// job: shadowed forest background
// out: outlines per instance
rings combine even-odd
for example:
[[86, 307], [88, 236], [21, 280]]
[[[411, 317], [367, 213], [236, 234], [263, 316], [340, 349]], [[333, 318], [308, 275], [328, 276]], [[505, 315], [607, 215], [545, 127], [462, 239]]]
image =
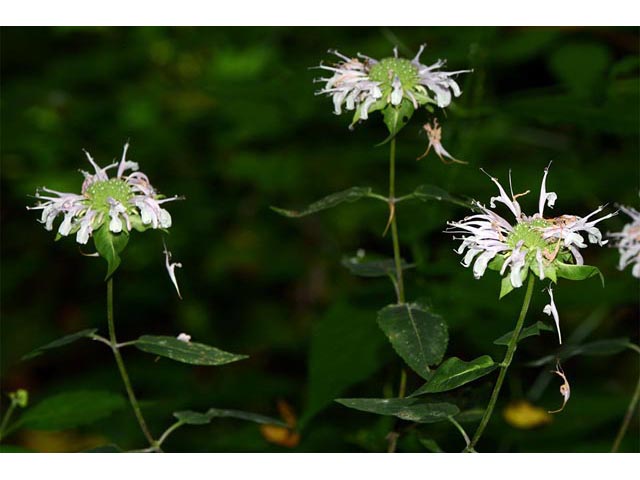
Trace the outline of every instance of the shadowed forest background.
[[[401, 54], [412, 58], [421, 43], [428, 43], [421, 60], [427, 65], [446, 57], [448, 70], [475, 69], [458, 79], [464, 94], [440, 118], [445, 148], [469, 165], [444, 165], [433, 153], [416, 163], [428, 142], [420, 126], [432, 117], [420, 109], [398, 137], [397, 192], [402, 195], [425, 183], [486, 202], [496, 189], [479, 167], [506, 182], [511, 168], [515, 191], [532, 190], [521, 202], [525, 211], [535, 211], [543, 168], [553, 160], [547, 187], [559, 194], [554, 212], [586, 215], [602, 204], [639, 206], [639, 137], [640, 101], [638, 29], [583, 28], [3, 28], [1, 33], [2, 305], [0, 368], [3, 412], [8, 390], [28, 388], [33, 404], [60, 392], [80, 390], [123, 391], [108, 348], [86, 339], [25, 362], [19, 359], [35, 348], [68, 333], [91, 327], [106, 332], [104, 260], [82, 256], [72, 237], [58, 241], [37, 222], [40, 213], [26, 211], [37, 186], [77, 192], [83, 179], [77, 169], [89, 169], [82, 147], [103, 165], [118, 157], [129, 138], [129, 154], [162, 194], [187, 196], [169, 207], [173, 220], [168, 246], [184, 267], [176, 272], [184, 299], [179, 301], [165, 271], [160, 233], [133, 235], [115, 279], [116, 324], [121, 341], [146, 333], [173, 336], [186, 331], [196, 341], [250, 356], [248, 360], [221, 367], [193, 367], [132, 350], [122, 352], [151, 428], [158, 431], [170, 421], [170, 412], [181, 409], [236, 408], [278, 417], [284, 408], [295, 415], [298, 434], [279, 439], [254, 425], [228, 419], [177, 431], [166, 444], [171, 451], [348, 452], [384, 451], [393, 420], [341, 407], [333, 398], [395, 396], [403, 365], [376, 324], [376, 311], [396, 300], [386, 280], [353, 277], [339, 262], [359, 250], [389, 256], [392, 241], [382, 235], [389, 211], [381, 202], [362, 200], [298, 220], [280, 217], [268, 207], [297, 208], [333, 192], [357, 185], [387, 190], [388, 152], [373, 146], [387, 136], [379, 112], [349, 131], [350, 113], [335, 117], [330, 99], [314, 95], [321, 71], [309, 68], [333, 60], [329, 47], [351, 56], [359, 51], [375, 58], [390, 56], [396, 44]], [[526, 409], [504, 418], [505, 408], [527, 402], [545, 412], [561, 405], [557, 377], [526, 363], [558, 351], [556, 333], [546, 332], [521, 343], [480, 451], [609, 451], [640, 372], [637, 356], [628, 350], [611, 356], [574, 356], [562, 365], [571, 379], [572, 397], [563, 413], [541, 419], [535, 428], [522, 429]], [[439, 202], [406, 202], [397, 207], [403, 257], [418, 265], [405, 275], [408, 297], [421, 298], [448, 321], [451, 335], [448, 353], [468, 360], [487, 353], [499, 359], [505, 349], [492, 341], [511, 330], [524, 293], [518, 291], [498, 302], [500, 276], [490, 271], [480, 281], [460, 265], [451, 236], [442, 233], [447, 220], [461, 219], [465, 209]], [[638, 343], [638, 282], [628, 270], [618, 271], [616, 249], [589, 247], [584, 262], [600, 267], [607, 281], [604, 290], [597, 279], [574, 283], [562, 280], [555, 292], [564, 335], [571, 343], [625, 336]], [[63, 431], [22, 430], [5, 441], [35, 451], [79, 451], [110, 442], [133, 449], [143, 440], [128, 405], [93, 424]], [[460, 434], [448, 423], [412, 427], [407, 422], [398, 443], [398, 451], [423, 451], [432, 439], [449, 452], [462, 450]], [[494, 375], [448, 393], [448, 398], [464, 408], [485, 407]], [[541, 311], [548, 298], [539, 282], [526, 324], [549, 320]], [[639, 451], [640, 435], [636, 416], [620, 450]], [[620, 230], [628, 219], [622, 214], [599, 225], [603, 232]], [[409, 392], [422, 383], [410, 372]]]

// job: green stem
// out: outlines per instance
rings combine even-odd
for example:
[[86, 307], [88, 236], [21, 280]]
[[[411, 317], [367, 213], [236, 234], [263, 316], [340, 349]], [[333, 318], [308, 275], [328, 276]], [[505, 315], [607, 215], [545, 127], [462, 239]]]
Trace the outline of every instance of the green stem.
[[159, 447], [151, 434], [145, 421], [134, 392], [118, 346], [115, 331], [113, 307], [113, 276], [107, 282], [107, 314], [110, 344], [131, 405], [138, 422], [143, 433], [152, 448]]
[[463, 427], [452, 417], [451, 416], [447, 418], [457, 429], [460, 432], [464, 439], [466, 444], [466, 447], [469, 447], [470, 443], [470, 439]]
[[397, 288], [398, 301], [399, 305], [405, 303], [403, 275], [400, 253], [400, 249], [399, 242], [395, 208], [395, 168], [396, 146], [396, 140], [394, 136], [390, 143], [390, 153], [389, 157], [390, 161], [389, 180], [389, 205], [392, 217], [391, 220], [391, 228], [393, 245], [394, 259], [396, 274], [398, 289]]
[[[611, 451], [613, 453], [617, 452], [633, 417], [637, 409], [637, 406], [640, 399], [640, 379], [639, 377], [633, 396], [626, 412], [625, 416], [614, 441]], [[636, 345], [632, 344], [628, 347], [636, 351], [638, 354], [640, 351]]]
[[512, 336], [509, 342], [506, 354], [503, 361], [500, 365], [500, 370], [499, 375], [490, 398], [490, 400], [472, 440], [467, 448], [467, 451], [474, 449], [485, 429], [491, 417], [501, 389], [507, 370], [511, 363], [516, 350], [518, 341], [531, 300], [535, 281], [535, 276], [530, 272], [527, 288], [520, 313]]
[[0, 441], [1, 441], [4, 435], [7, 426], [11, 416], [16, 406], [16, 401], [12, 400], [10, 405], [7, 410], [0, 424]]
[[157, 446], [160, 447], [172, 432], [185, 424], [181, 421], [177, 421], [177, 422], [168, 427], [166, 431], [162, 434], [157, 443]]

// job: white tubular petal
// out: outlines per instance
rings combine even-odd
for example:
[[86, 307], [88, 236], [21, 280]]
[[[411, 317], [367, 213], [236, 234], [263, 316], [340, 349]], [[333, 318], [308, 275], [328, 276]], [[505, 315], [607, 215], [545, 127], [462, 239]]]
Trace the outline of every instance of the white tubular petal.
[[162, 228], [170, 228], [172, 224], [172, 218], [170, 214], [167, 210], [160, 208], [159, 210], [158, 217], [159, 223]]
[[95, 215], [86, 214], [80, 222], [80, 228], [76, 235], [76, 239], [77, 243], [84, 244], [88, 242], [89, 237], [92, 232], [92, 221]]
[[540, 217], [543, 217], [544, 208], [546, 204], [552, 209], [557, 199], [557, 194], [554, 192], [546, 192], [546, 180], [549, 170], [549, 166], [544, 169], [543, 179], [542, 179], [540, 195], [539, 202], [539, 212]]
[[172, 263], [170, 262], [171, 258], [171, 252], [167, 248], [165, 244], [164, 248], [165, 258], [165, 265], [168, 273], [173, 284], [180, 299], [182, 299], [175, 273], [175, 268], [182, 268], [182, 264], [176, 262]]
[[69, 234], [72, 227], [73, 212], [69, 212], [67, 213], [66, 213], [63, 221], [60, 225], [58, 231], [59, 234], [63, 236], [67, 236]]
[[632, 275], [637, 278], [640, 278], [640, 260], [636, 260], [636, 262], [632, 268]]
[[[117, 177], [120, 178], [127, 167], [126, 155], [129, 145], [128, 141], [124, 146], [123, 151], [122, 157], [118, 167], [117, 173]], [[134, 162], [129, 162], [132, 163]]]
[[558, 311], [555, 304], [553, 294], [551, 287], [549, 287], [547, 291], [548, 291], [550, 298], [550, 303], [546, 305], [543, 310], [543, 313], [548, 314], [546, 315], [552, 316], [555, 322], [558, 334], [559, 344], [562, 344], [559, 316]]
[[423, 51], [426, 46], [426, 44], [421, 44], [419, 49], [417, 53], [411, 62], [419, 65], [419, 60], [421, 55]]
[[481, 278], [486, 270], [488, 263], [496, 254], [496, 252], [490, 251], [485, 251], [479, 256], [477, 258], [473, 266], [473, 273], [475, 278], [477, 279]]
[[403, 92], [402, 85], [397, 76], [392, 83], [393, 89], [390, 100], [393, 105], [398, 105], [402, 102]]
[[120, 233], [122, 230], [122, 222], [117, 213], [116, 215], [112, 216], [109, 225], [109, 230], [114, 233]]

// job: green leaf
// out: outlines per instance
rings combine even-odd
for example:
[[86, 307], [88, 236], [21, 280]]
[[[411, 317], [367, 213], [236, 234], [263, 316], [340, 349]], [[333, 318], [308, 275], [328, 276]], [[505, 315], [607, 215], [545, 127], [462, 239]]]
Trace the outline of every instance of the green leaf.
[[280, 420], [273, 418], [249, 412], [242, 411], [211, 408], [206, 413], [201, 413], [189, 410], [174, 412], [173, 416], [184, 424], [195, 425], [201, 425], [210, 423], [213, 418], [232, 418], [249, 421], [262, 424], [276, 425], [286, 427], [287, 425]]
[[427, 393], [435, 393], [442, 392], [454, 389], [488, 374], [497, 368], [497, 365], [490, 356], [485, 355], [468, 362], [466, 362], [456, 357], [449, 358], [438, 367], [426, 384], [413, 393], [411, 397]]
[[389, 105], [382, 110], [383, 118], [385, 124], [390, 134], [387, 138], [375, 146], [381, 146], [392, 140], [397, 134], [409, 121], [415, 110], [412, 102], [407, 99], [403, 99], [399, 106]]
[[618, 354], [626, 349], [630, 343], [628, 337], [619, 337], [619, 338], [599, 340], [586, 343], [576, 347], [571, 346], [568, 350], [571, 356], [577, 355], [598, 356], [605, 356]]
[[372, 191], [371, 187], [351, 187], [351, 188], [329, 195], [313, 203], [301, 210], [288, 210], [275, 207], [270, 207], [273, 211], [287, 217], [299, 218], [324, 210], [335, 207], [345, 202], [352, 203], [361, 199], [369, 195]]
[[368, 378], [384, 365], [385, 359], [381, 352], [386, 345], [386, 340], [372, 320], [370, 312], [352, 307], [341, 302], [331, 308], [326, 315], [313, 325], [308, 363], [308, 380], [307, 403], [299, 422], [300, 428], [304, 428], [307, 422], [339, 396], [343, 395], [348, 388]]
[[[395, 273], [395, 262], [393, 258], [370, 259], [363, 256], [355, 256], [351, 257], [345, 256], [342, 260], [342, 265], [348, 269], [353, 275], [364, 277], [382, 277], [396, 274]], [[406, 263], [402, 258], [401, 260], [401, 266], [402, 270], [410, 269], [415, 267], [415, 265]]]
[[595, 276], [599, 276], [604, 288], [604, 277], [597, 267], [588, 265], [577, 265], [567, 264], [560, 262], [556, 262], [556, 272], [558, 277], [576, 281], [584, 280]]
[[514, 288], [512, 284], [510, 279], [510, 275], [507, 274], [506, 276], [502, 277], [501, 284], [500, 294], [499, 295], [499, 299], [501, 299], [514, 290]]
[[425, 202], [432, 200], [445, 201], [457, 205], [472, 209], [474, 208], [472, 204], [461, 198], [451, 195], [446, 191], [439, 187], [432, 185], [425, 184], [417, 187], [413, 194], [418, 199]]
[[487, 266], [490, 270], [496, 271], [500, 271], [505, 261], [505, 256], [501, 254], [497, 254], [494, 258], [490, 260]]
[[456, 420], [461, 423], [468, 423], [480, 421], [484, 413], [484, 410], [480, 408], [474, 408], [476, 409], [471, 409], [463, 411], [456, 415]]
[[389, 305], [378, 312], [378, 323], [380, 327], [387, 336], [394, 349], [414, 371], [427, 380], [430, 373], [429, 366], [439, 363], [443, 358], [448, 342], [448, 333], [446, 324], [441, 316], [435, 314], [421, 304], [415, 303], [411, 304]]
[[[518, 341], [519, 342], [526, 338], [533, 336], [538, 336], [543, 331], [554, 331], [554, 328], [545, 323], [541, 321], [537, 321], [536, 323], [525, 328], [521, 331], [519, 336]], [[507, 346], [509, 343], [513, 334], [513, 330], [495, 340], [493, 343], [497, 345], [503, 345]]]
[[105, 391], [74, 391], [60, 394], [47, 398], [26, 411], [17, 423], [22, 427], [37, 430], [63, 430], [89, 424], [109, 416], [114, 412], [124, 408], [126, 404], [124, 398], [120, 395]]
[[628, 337], [620, 337], [611, 339], [598, 340], [578, 345], [566, 345], [560, 349], [556, 355], [548, 355], [526, 364], [527, 366], [538, 367], [547, 364], [551, 364], [555, 363], [557, 359], [564, 360], [578, 355], [595, 356], [605, 356], [614, 355], [620, 353], [626, 349], [630, 343]]
[[419, 440], [420, 444], [426, 448], [429, 452], [436, 453], [443, 453], [442, 449], [435, 440], [428, 438], [420, 438]]
[[96, 333], [98, 329], [86, 329], [75, 333], [64, 336], [38, 348], [29, 353], [25, 355], [21, 358], [22, 361], [34, 358], [42, 354], [47, 350], [56, 348], [64, 346], [82, 338], [90, 337]]
[[151, 223], [147, 224], [144, 224], [141, 217], [137, 215], [129, 216], [129, 220], [132, 228], [133, 229], [139, 232], [143, 232], [150, 228], [151, 228]]
[[202, 425], [210, 423], [213, 417], [210, 416], [206, 413], [202, 413], [189, 410], [179, 411], [173, 413], [173, 416], [181, 422], [185, 424], [194, 425]]
[[345, 406], [358, 410], [381, 415], [392, 416], [405, 420], [420, 423], [434, 423], [446, 420], [448, 417], [455, 416], [459, 411], [458, 407], [453, 404], [440, 402], [429, 402], [415, 398], [391, 398], [387, 399], [375, 398], [353, 398], [349, 399], [338, 399], [335, 401]]
[[193, 342], [185, 342], [169, 336], [161, 336], [143, 335], [136, 340], [134, 344], [137, 348], [145, 352], [154, 354], [188, 364], [214, 366], [227, 364], [248, 358], [248, 356], [230, 353], [207, 345]]
[[106, 281], [115, 272], [121, 263], [120, 254], [124, 249], [128, 243], [129, 237], [128, 233], [124, 232], [116, 233], [112, 233], [108, 227], [108, 222], [105, 222], [99, 229], [93, 232], [93, 237], [95, 246], [98, 253], [106, 260], [108, 265], [107, 272], [105, 279]]

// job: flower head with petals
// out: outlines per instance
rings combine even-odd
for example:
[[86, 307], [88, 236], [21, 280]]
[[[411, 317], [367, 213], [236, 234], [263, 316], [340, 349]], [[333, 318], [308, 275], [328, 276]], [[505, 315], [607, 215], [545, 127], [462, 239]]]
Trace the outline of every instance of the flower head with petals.
[[394, 56], [379, 60], [360, 54], [353, 59], [333, 50], [328, 51], [341, 59], [337, 63], [330, 65], [321, 64], [319, 68], [333, 73], [330, 77], [321, 77], [314, 81], [326, 83], [317, 93], [331, 96], [334, 104], [334, 112], [339, 116], [344, 108], [349, 111], [354, 111], [353, 124], [360, 120], [366, 120], [371, 112], [381, 110], [389, 105], [398, 106], [404, 101], [410, 102], [414, 108], [431, 103], [443, 109], [449, 105], [453, 96], [458, 97], [462, 93], [454, 77], [461, 73], [471, 72], [471, 70], [448, 72], [440, 70], [447, 62], [442, 59], [428, 66], [420, 63], [420, 57], [425, 47], [423, 44], [416, 56], [411, 60], [399, 57], [397, 49], [394, 49]]
[[[104, 225], [114, 234], [123, 232], [127, 233], [133, 229], [143, 231], [148, 228], [159, 229], [167, 229], [172, 225], [171, 214], [161, 206], [165, 203], [179, 199], [178, 195], [166, 199], [152, 187], [146, 175], [138, 170], [138, 164], [126, 159], [128, 144], [125, 144], [120, 162], [115, 162], [103, 167], [98, 166], [89, 153], [85, 151], [86, 158], [94, 169], [93, 173], [82, 171], [84, 178], [80, 194], [61, 192], [43, 187], [36, 192], [37, 205], [27, 208], [33, 210], [41, 210], [40, 222], [50, 231], [54, 229], [54, 223], [58, 217], [63, 217], [57, 228], [58, 235], [65, 236], [75, 234], [76, 241], [81, 244], [86, 244], [93, 233]], [[117, 167], [116, 175], [110, 178], [107, 172]]]
[[[580, 249], [587, 247], [587, 242], [603, 246], [605, 242], [596, 224], [616, 214], [616, 212], [595, 218], [605, 207], [601, 206], [587, 216], [564, 215], [553, 218], [544, 217], [545, 206], [554, 207], [558, 194], [546, 191], [546, 181], [549, 170], [548, 166], [544, 171], [538, 205], [538, 212], [530, 216], [523, 213], [518, 198], [530, 192], [514, 194], [512, 188], [510, 196], [497, 179], [490, 177], [497, 187], [500, 195], [490, 198], [490, 209], [479, 202], [473, 202], [478, 212], [458, 222], [449, 222], [447, 232], [459, 236], [454, 237], [462, 242], [456, 252], [464, 255], [462, 263], [465, 267], [473, 266], [473, 273], [476, 278], [482, 277], [489, 264], [503, 275], [509, 268], [509, 282], [512, 288], [521, 287], [529, 269], [541, 279], [549, 278], [555, 282], [558, 265], [584, 265]], [[511, 211], [515, 221], [510, 222], [494, 211], [497, 203], [501, 203]]]
[[[500, 297], [504, 296], [515, 288], [520, 288], [530, 271], [541, 279], [549, 278], [553, 283], [560, 277], [577, 279], [576, 266], [585, 279], [593, 274], [594, 267], [586, 267], [586, 275], [581, 268], [585, 264], [580, 250], [587, 247], [587, 243], [602, 245], [606, 243], [596, 225], [618, 212], [611, 213], [595, 218], [605, 207], [600, 207], [585, 217], [570, 215], [548, 218], [543, 215], [545, 207], [553, 207], [557, 199], [557, 193], [546, 191], [546, 181], [549, 170], [547, 166], [543, 175], [537, 212], [530, 216], [523, 213], [518, 198], [530, 192], [514, 194], [512, 187], [509, 195], [497, 179], [490, 177], [497, 187], [500, 195], [490, 198], [490, 209], [478, 202], [473, 203], [478, 212], [459, 221], [449, 222], [447, 232], [462, 242], [455, 252], [463, 255], [462, 266], [472, 267], [475, 279], [481, 278], [488, 267], [499, 271], [503, 278]], [[558, 331], [559, 341], [561, 342], [558, 312], [555, 305], [552, 291], [549, 287], [550, 302], [543, 311], [554, 318]], [[497, 203], [501, 203], [509, 209], [515, 220], [510, 222], [494, 211]]]

